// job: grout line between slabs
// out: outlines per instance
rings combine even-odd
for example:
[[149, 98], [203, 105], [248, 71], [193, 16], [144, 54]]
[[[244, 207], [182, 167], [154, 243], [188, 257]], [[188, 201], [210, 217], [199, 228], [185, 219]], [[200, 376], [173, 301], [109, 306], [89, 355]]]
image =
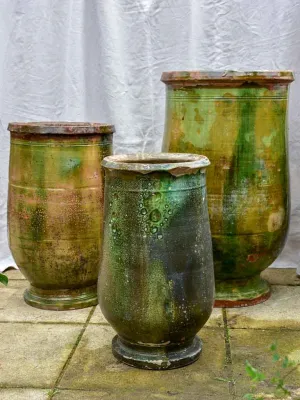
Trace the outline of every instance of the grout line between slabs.
[[227, 310], [226, 308], [222, 308], [222, 313], [224, 326], [224, 330], [225, 352], [225, 363], [228, 375], [229, 380], [228, 383], [229, 394], [231, 395], [232, 399], [232, 400], [236, 400], [237, 399], [236, 395], [236, 391], [234, 378], [233, 373], [232, 356], [231, 351], [230, 336], [228, 323], [227, 316]]
[[7, 385], [2, 385], [1, 383], [0, 388], [0, 392], [1, 394], [1, 390], [5, 390], [20, 389], [24, 389], [29, 390], [27, 389], [42, 390], [49, 391], [51, 388], [48, 387], [48, 388], [43, 385], [44, 386], [40, 386], [30, 385], [31, 386], [23, 385], [19, 385], [21, 386], [15, 385], [11, 385], [13, 386]]
[[[53, 386], [52, 390], [54, 393], [57, 388], [58, 390], [58, 385], [59, 385], [67, 368], [68, 367], [75, 352], [88, 325], [93, 315], [96, 308], [96, 306], [94, 306], [90, 312], [84, 325], [80, 332], [74, 345], [63, 367], [60, 372], [58, 377], [55, 382]], [[49, 399], [53, 398], [49, 395]]]
[[292, 327], [283, 327], [281, 326], [277, 327], [273, 326], [269, 327], [270, 326], [262, 327], [250, 327], [252, 326], [237, 327], [233, 325], [233, 326], [228, 325], [227, 328], [233, 331], [247, 330], [262, 331], [270, 331], [275, 332], [273, 331], [278, 331], [283, 332], [281, 331], [290, 332], [299, 332], [300, 328]]
[[[33, 389], [34, 390], [41, 390], [46, 392], [50, 392], [55, 390], [52, 388], [48, 388], [44, 386], [28, 386], [24, 385], [18, 386], [15, 385], [11, 386], [0, 386], [0, 393], [1, 395], [1, 390], [16, 390], [20, 389], [29, 390]], [[95, 389], [91, 388], [92, 389], [84, 388], [62, 388], [58, 391], [61, 392], [75, 391], [82, 392], [96, 392], [103, 393], [103, 390], [99, 389]]]

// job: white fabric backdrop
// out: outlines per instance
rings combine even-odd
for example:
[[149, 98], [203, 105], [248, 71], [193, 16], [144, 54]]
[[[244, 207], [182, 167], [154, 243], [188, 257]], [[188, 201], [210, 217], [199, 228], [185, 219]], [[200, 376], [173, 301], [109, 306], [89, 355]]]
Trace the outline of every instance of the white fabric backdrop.
[[84, 121], [96, 121], [114, 123], [117, 130], [114, 140], [116, 154], [140, 151], [156, 152], [160, 150], [164, 119], [164, 85], [160, 81], [161, 71], [188, 69], [225, 70], [292, 69], [295, 73], [296, 82], [291, 85], [289, 122], [290, 128], [290, 160], [292, 187], [292, 214], [289, 238], [284, 251], [274, 266], [294, 267], [299, 264], [300, 234], [300, 195], [299, 191], [300, 159], [300, 82], [299, 78], [300, 58], [300, 0], [72, 0], [0, 0], [0, 131], [1, 135], [0, 154], [0, 269], [12, 264], [6, 236], [6, 211], [9, 146], [9, 135], [6, 128], [9, 121], [65, 120]]

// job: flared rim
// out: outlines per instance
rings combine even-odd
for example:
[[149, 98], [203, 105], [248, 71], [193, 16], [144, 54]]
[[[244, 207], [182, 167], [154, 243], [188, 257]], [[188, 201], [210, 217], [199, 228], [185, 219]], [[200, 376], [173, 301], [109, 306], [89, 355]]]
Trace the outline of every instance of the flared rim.
[[202, 71], [199, 70], [195, 71], [176, 71], [162, 72], [161, 81], [167, 84], [197, 84], [201, 85], [216, 84], [235, 84], [240, 85], [246, 83], [254, 83], [258, 84], [271, 83], [276, 83], [287, 84], [293, 81], [294, 77], [292, 71], [288, 70], [276, 71], [230, 71], [232, 70], [224, 71]]
[[102, 123], [76, 122], [47, 122], [41, 121], [43, 122], [10, 122], [7, 129], [11, 132], [26, 134], [63, 134], [67, 135], [86, 134], [110, 134], [116, 131], [113, 125]]
[[158, 171], [163, 172], [163, 171], [168, 172], [175, 176], [179, 176], [187, 174], [195, 173], [200, 169], [204, 168], [210, 165], [210, 162], [206, 156], [194, 154], [182, 153], [158, 153], [156, 154], [136, 154], [116, 155], [105, 157], [102, 163], [105, 169], [115, 170], [130, 171], [138, 173], [145, 174]]

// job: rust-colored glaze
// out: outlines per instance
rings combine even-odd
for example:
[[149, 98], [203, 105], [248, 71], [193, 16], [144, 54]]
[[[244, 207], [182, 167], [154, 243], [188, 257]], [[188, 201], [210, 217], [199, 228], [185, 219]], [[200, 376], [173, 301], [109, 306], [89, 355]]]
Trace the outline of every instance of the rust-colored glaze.
[[252, 306], [264, 302], [270, 298], [271, 294], [270, 290], [269, 292], [258, 297], [252, 299], [246, 300], [248, 299], [238, 300], [215, 300], [214, 305], [214, 307], [219, 308], [235, 308]]
[[97, 304], [96, 284], [101, 255], [104, 183], [104, 176], [100, 161], [112, 152], [112, 134], [115, 128], [111, 125], [80, 123], [42, 123], [9, 123], [11, 135], [8, 210], [9, 244], [16, 263], [31, 285], [24, 295], [25, 300], [28, 304], [40, 308], [59, 310], [81, 308]]

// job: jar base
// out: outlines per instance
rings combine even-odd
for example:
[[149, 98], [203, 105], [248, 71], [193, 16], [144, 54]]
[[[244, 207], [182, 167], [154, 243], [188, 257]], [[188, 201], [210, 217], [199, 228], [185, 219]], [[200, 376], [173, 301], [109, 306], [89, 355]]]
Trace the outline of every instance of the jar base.
[[30, 288], [25, 290], [24, 295], [24, 299], [26, 303], [33, 307], [42, 309], [59, 311], [79, 309], [88, 307], [93, 306], [98, 304], [97, 291], [97, 285], [93, 285], [88, 287], [84, 287], [79, 289], [69, 289], [57, 290], [41, 289], [30, 285]]
[[117, 334], [112, 341], [112, 351], [114, 356], [121, 361], [130, 366], [143, 369], [154, 370], [162, 370], [180, 368], [195, 362], [199, 357], [202, 350], [202, 342], [197, 335], [189, 345], [169, 348], [166, 346], [151, 347], [134, 345], [123, 341]]
[[224, 308], [245, 307], [255, 305], [261, 303], [265, 301], [269, 298], [271, 294], [270, 287], [269, 283], [261, 278], [260, 276], [256, 276], [251, 278], [242, 280], [238, 280], [216, 281], [216, 291], [214, 307], [219, 308]]

